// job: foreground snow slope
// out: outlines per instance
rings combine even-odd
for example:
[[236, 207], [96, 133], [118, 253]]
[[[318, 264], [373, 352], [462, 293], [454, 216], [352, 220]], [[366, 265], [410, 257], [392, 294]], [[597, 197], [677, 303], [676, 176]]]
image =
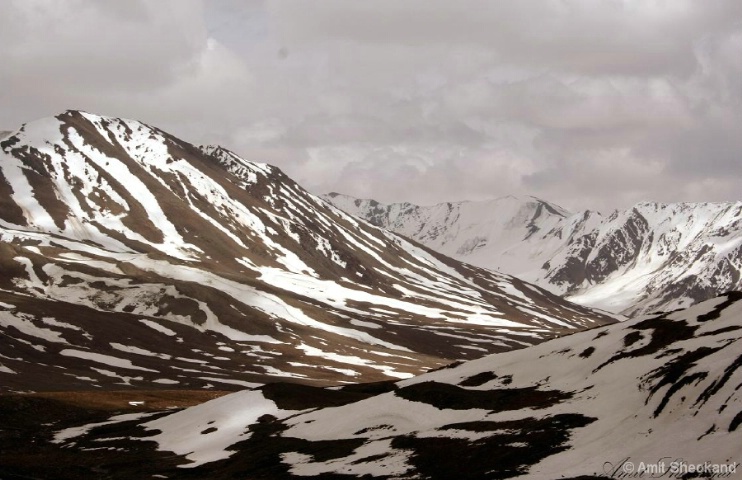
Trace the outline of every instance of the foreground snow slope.
[[[669, 314], [640, 317], [626, 322], [580, 332], [521, 350], [491, 355], [402, 381], [324, 389], [281, 384], [233, 394], [156, 419], [136, 422], [151, 436], [130, 439], [134, 442], [155, 440], [159, 448], [186, 457], [181, 467], [197, 477], [208, 472], [209, 478], [254, 477], [285, 478], [338, 475], [380, 478], [573, 478], [583, 475], [593, 478], [617, 478], [609, 473], [626, 461], [649, 464], [665, 459], [667, 469], [675, 459], [694, 465], [706, 462], [729, 465], [741, 461], [742, 425], [742, 293], [733, 293]], [[90, 446], [106, 440], [106, 432], [95, 431], [66, 440]]]
[[333, 193], [323, 197], [347, 212], [420, 242], [442, 253], [472, 264], [517, 276], [578, 303], [618, 313], [633, 314], [682, 308], [730, 290], [742, 288], [742, 203], [641, 203], [628, 210], [614, 212], [607, 217], [592, 211], [570, 213], [558, 206], [533, 197], [505, 197], [487, 201], [448, 203], [425, 207], [405, 203], [386, 205]]
[[523, 347], [563, 333], [612, 322], [610, 318], [572, 304], [522, 281], [454, 261], [401, 237], [354, 218], [310, 194], [274, 167], [247, 161], [217, 146], [197, 147], [140, 122], [71, 111], [28, 124], [0, 142], [0, 330], [6, 340], [0, 343], [0, 386], [15, 389], [67, 389], [117, 385], [165, 388], [239, 388], [272, 378], [325, 383], [404, 378], [449, 361]]

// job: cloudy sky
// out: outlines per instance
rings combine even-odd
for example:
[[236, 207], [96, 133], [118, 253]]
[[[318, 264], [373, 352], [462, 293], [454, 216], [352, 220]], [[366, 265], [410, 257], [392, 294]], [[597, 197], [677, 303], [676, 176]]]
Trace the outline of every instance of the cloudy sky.
[[221, 143], [250, 160], [274, 163], [314, 193], [336, 191], [383, 201], [409, 201], [424, 204], [465, 199], [476, 200], [511, 194], [540, 196], [569, 208], [626, 208], [638, 201], [742, 201], [742, 3], [738, 0], [547, 0], [491, 1], [469, 0], [278, 0], [274, 1], [2, 0], [0, 4], [0, 130], [12, 130], [26, 121], [73, 109], [143, 120], [195, 143]]

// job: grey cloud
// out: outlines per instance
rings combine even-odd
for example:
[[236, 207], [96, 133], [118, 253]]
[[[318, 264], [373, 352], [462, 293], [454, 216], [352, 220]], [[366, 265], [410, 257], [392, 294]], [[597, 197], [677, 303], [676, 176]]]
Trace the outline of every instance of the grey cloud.
[[510, 193], [537, 195], [572, 208], [625, 206], [639, 200], [717, 200], [734, 198], [742, 188], [739, 154], [742, 138], [742, 1], [565, 0], [508, 2], [427, 0], [356, 2], [344, 1], [252, 0], [98, 2], [28, 0], [0, 3], [0, 129], [16, 128], [20, 122], [72, 108], [141, 119], [197, 143], [222, 143], [252, 160], [274, 163], [317, 194], [332, 190], [389, 201], [407, 200], [424, 203], [493, 197]]
[[638, 151], [648, 156], [653, 155], [673, 159], [668, 164], [667, 173], [675, 175], [687, 181], [696, 178], [725, 178], [731, 176], [742, 179], [742, 115], [738, 115], [736, 119], [729, 122], [721, 122], [717, 120], [709, 120], [686, 130], [670, 130], [663, 132], [658, 132], [654, 138], [646, 140], [644, 146]]
[[127, 2], [126, 9], [113, 0], [98, 1], [55, 2], [27, 1], [6, 3], [3, 8], [13, 13], [0, 16], [1, 30], [11, 31], [14, 38], [3, 36], [4, 47], [0, 56], [3, 63], [15, 67], [5, 73], [15, 82], [38, 82], [52, 88], [106, 89], [111, 88], [134, 90], [161, 86], [187, 70], [192, 59], [203, 47], [205, 32], [199, 33], [200, 12], [184, 3], [176, 2], [181, 8], [172, 8], [172, 2]]
[[733, 0], [704, 2], [678, 1], [661, 5], [656, 2], [636, 1], [615, 1], [601, 2], [587, 1], [547, 2], [532, 0], [509, 2], [426, 0], [359, 2], [332, 0], [314, 3], [312, 9], [302, 8], [301, 0], [277, 0], [270, 2], [271, 13], [280, 20], [284, 37], [295, 45], [332, 39], [338, 39], [367, 44], [394, 44], [419, 46], [460, 44], [481, 46], [498, 56], [500, 61], [588, 73], [629, 74], [687, 73], [695, 67], [688, 55], [699, 32], [735, 27], [742, 11], [742, 4]]

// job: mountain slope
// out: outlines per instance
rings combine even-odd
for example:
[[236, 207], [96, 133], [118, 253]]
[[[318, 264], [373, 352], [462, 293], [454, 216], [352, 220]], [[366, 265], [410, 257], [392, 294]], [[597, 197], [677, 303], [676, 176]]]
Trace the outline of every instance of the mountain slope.
[[[737, 324], [742, 311], [742, 293], [733, 293], [678, 312], [644, 317], [573, 334], [521, 350], [496, 354], [406, 380], [326, 389], [297, 385], [275, 384], [226, 396], [177, 412], [144, 419], [114, 418], [102, 429], [94, 425], [57, 430], [54, 441], [72, 455], [85, 455], [88, 449], [105, 444], [123, 452], [152, 448], [154, 441], [161, 453], [146, 450], [149, 457], [172, 452], [180, 456], [180, 462], [153, 462], [147, 473], [169, 476], [178, 472], [196, 478], [288, 478], [321, 476], [325, 478], [502, 478], [611, 478], [642, 473], [628, 468], [664, 462], [664, 475], [688, 479], [682, 472], [706, 462], [728, 470], [724, 476], [705, 473], [700, 478], [735, 478], [740, 467], [739, 446], [742, 441], [742, 328]], [[99, 453], [105, 458], [119, 454]]]
[[642, 203], [629, 210], [614, 213], [608, 217], [589, 211], [572, 214], [557, 206], [532, 197], [526, 198], [505, 197], [489, 201], [452, 203], [423, 207], [407, 204], [384, 205], [371, 200], [361, 200], [338, 194], [330, 194], [323, 197], [347, 212], [418, 241], [442, 253], [476, 265], [514, 275], [582, 304], [628, 315], [645, 312], [682, 308], [730, 290], [742, 288], [742, 202], [730, 203], [665, 204]]
[[217, 146], [196, 147], [139, 122], [72, 111], [28, 124], [0, 143], [0, 330], [9, 340], [0, 344], [0, 375], [7, 389], [84, 388], [112, 385], [189, 388], [246, 386], [272, 377], [324, 383], [406, 377], [457, 358], [470, 358], [529, 345], [557, 335], [614, 321], [510, 277], [456, 262], [419, 245], [354, 218], [311, 195], [274, 167], [247, 161]]

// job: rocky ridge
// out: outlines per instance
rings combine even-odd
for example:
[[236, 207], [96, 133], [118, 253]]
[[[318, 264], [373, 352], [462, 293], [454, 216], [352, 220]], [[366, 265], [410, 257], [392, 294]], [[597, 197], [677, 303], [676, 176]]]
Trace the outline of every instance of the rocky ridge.
[[731, 290], [742, 289], [742, 202], [724, 203], [641, 203], [627, 210], [604, 215], [594, 211], [571, 213], [556, 205], [533, 197], [505, 197], [487, 201], [448, 203], [425, 207], [408, 204], [381, 204], [372, 200], [362, 200], [338, 194], [330, 194], [323, 197], [347, 212], [422, 243], [442, 253], [478, 266], [513, 275], [580, 304], [627, 315], [683, 308]]

